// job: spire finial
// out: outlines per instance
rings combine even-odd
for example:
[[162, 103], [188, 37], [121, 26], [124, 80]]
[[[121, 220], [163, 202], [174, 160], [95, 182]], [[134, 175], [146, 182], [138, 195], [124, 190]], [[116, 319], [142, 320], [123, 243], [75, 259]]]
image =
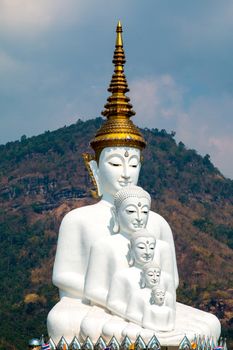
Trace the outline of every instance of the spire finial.
[[108, 90], [112, 94], [108, 97], [105, 109], [101, 114], [107, 118], [107, 120], [97, 132], [94, 139], [91, 141], [91, 145], [96, 154], [97, 160], [101, 151], [104, 147], [120, 146], [135, 147], [141, 149], [145, 148], [146, 143], [140, 132], [130, 119], [136, 113], [132, 110], [132, 106], [129, 102], [130, 98], [124, 94], [129, 91], [127, 81], [124, 72], [125, 56], [123, 47], [122, 32], [122, 26], [119, 20], [116, 30], [116, 40], [114, 53], [113, 57], [114, 71]]
[[116, 46], [120, 46], [124, 47], [123, 46], [122, 34], [121, 34], [123, 30], [122, 31], [122, 26], [120, 21], [119, 20], [117, 25], [116, 32], [117, 33], [116, 40]]

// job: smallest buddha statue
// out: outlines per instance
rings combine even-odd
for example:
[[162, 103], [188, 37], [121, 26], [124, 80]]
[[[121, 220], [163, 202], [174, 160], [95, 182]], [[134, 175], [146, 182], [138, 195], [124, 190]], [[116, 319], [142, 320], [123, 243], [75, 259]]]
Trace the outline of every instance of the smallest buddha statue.
[[167, 282], [161, 274], [161, 269], [153, 260], [143, 266], [140, 275], [140, 283], [139, 281], [140, 288], [134, 288], [130, 297], [126, 313], [128, 319], [138, 319], [142, 327], [156, 331], [171, 331], [174, 329], [175, 317], [175, 307], [174, 294], [168, 291], [166, 287]]

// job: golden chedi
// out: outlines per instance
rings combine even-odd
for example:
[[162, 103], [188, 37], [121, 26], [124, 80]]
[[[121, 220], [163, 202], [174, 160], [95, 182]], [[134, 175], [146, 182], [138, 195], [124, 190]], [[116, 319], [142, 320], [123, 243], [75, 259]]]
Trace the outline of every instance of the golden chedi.
[[129, 104], [130, 99], [125, 94], [129, 91], [127, 81], [124, 72], [125, 56], [123, 47], [122, 32], [122, 26], [119, 20], [116, 30], [117, 35], [113, 59], [113, 63], [115, 66], [114, 73], [112, 77], [108, 91], [112, 93], [112, 95], [108, 97], [106, 105], [102, 115], [108, 119], [97, 132], [94, 138], [90, 143], [95, 152], [97, 161], [102, 150], [107, 147], [119, 147], [124, 146], [137, 148], [141, 150], [145, 147], [146, 143], [138, 128], [134, 125], [130, 118], [135, 114], [130, 103]]

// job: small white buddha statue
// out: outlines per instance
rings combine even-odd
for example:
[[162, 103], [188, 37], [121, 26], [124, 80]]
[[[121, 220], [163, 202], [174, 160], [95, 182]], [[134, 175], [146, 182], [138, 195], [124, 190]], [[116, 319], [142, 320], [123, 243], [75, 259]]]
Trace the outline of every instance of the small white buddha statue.
[[143, 327], [155, 330], [162, 331], [172, 331], [174, 328], [175, 317], [174, 300], [174, 296], [164, 288], [164, 284], [161, 279], [161, 270], [159, 266], [153, 262], [152, 262], [145, 265], [142, 270], [141, 277], [141, 287], [146, 289], [147, 294], [150, 293], [150, 300], [145, 299], [142, 322]]
[[[155, 240], [145, 229], [141, 229], [135, 236], [130, 239], [136, 243], [131, 245], [133, 251], [129, 254], [134, 256], [131, 267], [119, 270], [114, 274], [108, 296], [107, 303], [107, 308], [111, 310], [114, 313], [145, 328], [149, 328], [153, 330], [171, 330], [174, 325], [175, 305], [175, 293], [174, 282], [171, 276], [166, 273], [167, 272], [161, 274], [161, 269], [153, 259], [155, 258], [154, 254]], [[158, 315], [153, 327], [151, 327], [152, 322], [151, 320], [150, 327], [146, 327], [143, 321], [146, 316], [145, 313], [148, 313], [148, 309], [152, 308], [151, 299], [152, 288], [159, 285], [163, 286], [163, 290], [169, 286], [170, 290], [166, 292], [166, 305], [170, 310], [170, 317], [165, 325], [165, 316], [160, 319]], [[167, 308], [164, 309], [164, 314], [167, 313]]]
[[157, 331], [170, 331], [174, 329], [175, 313], [174, 305], [175, 307], [174, 295], [165, 289], [164, 276], [161, 277], [161, 269], [153, 260], [143, 266], [141, 273], [140, 286], [143, 290], [135, 289], [129, 301], [126, 313], [128, 318], [131, 319], [137, 315], [140, 319], [140, 323], [144, 328], [148, 328]]

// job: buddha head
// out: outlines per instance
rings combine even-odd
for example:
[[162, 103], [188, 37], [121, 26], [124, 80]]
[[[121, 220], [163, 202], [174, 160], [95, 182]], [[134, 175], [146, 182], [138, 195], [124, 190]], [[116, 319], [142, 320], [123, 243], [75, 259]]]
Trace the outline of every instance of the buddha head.
[[141, 166], [141, 152], [139, 149], [130, 147], [105, 147], [100, 153], [98, 160], [91, 160], [89, 163], [97, 189], [99, 198], [101, 196], [105, 197], [110, 196], [113, 198], [117, 191], [131, 184], [136, 185], [138, 181], [139, 174]]
[[136, 266], [141, 268], [145, 265], [152, 261], [154, 257], [154, 253], [155, 249], [156, 241], [155, 237], [151, 234], [145, 229], [141, 229], [133, 234], [131, 237], [129, 245], [128, 244], [129, 249], [128, 256], [127, 255], [129, 266]]
[[151, 304], [156, 304], [154, 305], [162, 306], [164, 304], [165, 296], [165, 292], [164, 288], [163, 288], [160, 286], [156, 286], [156, 287], [152, 289], [151, 296], [151, 301], [150, 299]]
[[113, 231], [116, 233], [120, 232], [130, 238], [134, 235], [135, 232], [144, 228], [145, 228], [148, 220], [149, 213], [151, 202], [151, 198], [148, 192], [147, 192], [140, 187], [130, 184], [129, 186], [125, 186], [116, 193], [114, 197], [114, 206], [112, 210], [114, 224]]
[[103, 196], [103, 198], [112, 201], [113, 197], [118, 190], [130, 184], [137, 184], [141, 163], [141, 152], [144, 148], [146, 143], [140, 131], [133, 123], [131, 118], [135, 113], [132, 109], [129, 97], [125, 95], [129, 90], [124, 72], [125, 56], [123, 47], [122, 32], [122, 27], [120, 22], [118, 22], [115, 49], [113, 58], [114, 70], [108, 91], [112, 93], [108, 98], [102, 115], [107, 118], [90, 143], [93, 149], [95, 154], [92, 156], [85, 154], [84, 159], [98, 193], [98, 196]]
[[149, 263], [144, 265], [141, 272], [141, 277], [140, 284], [141, 288], [154, 288], [159, 285], [161, 272], [161, 268], [154, 262], [152, 261]]

